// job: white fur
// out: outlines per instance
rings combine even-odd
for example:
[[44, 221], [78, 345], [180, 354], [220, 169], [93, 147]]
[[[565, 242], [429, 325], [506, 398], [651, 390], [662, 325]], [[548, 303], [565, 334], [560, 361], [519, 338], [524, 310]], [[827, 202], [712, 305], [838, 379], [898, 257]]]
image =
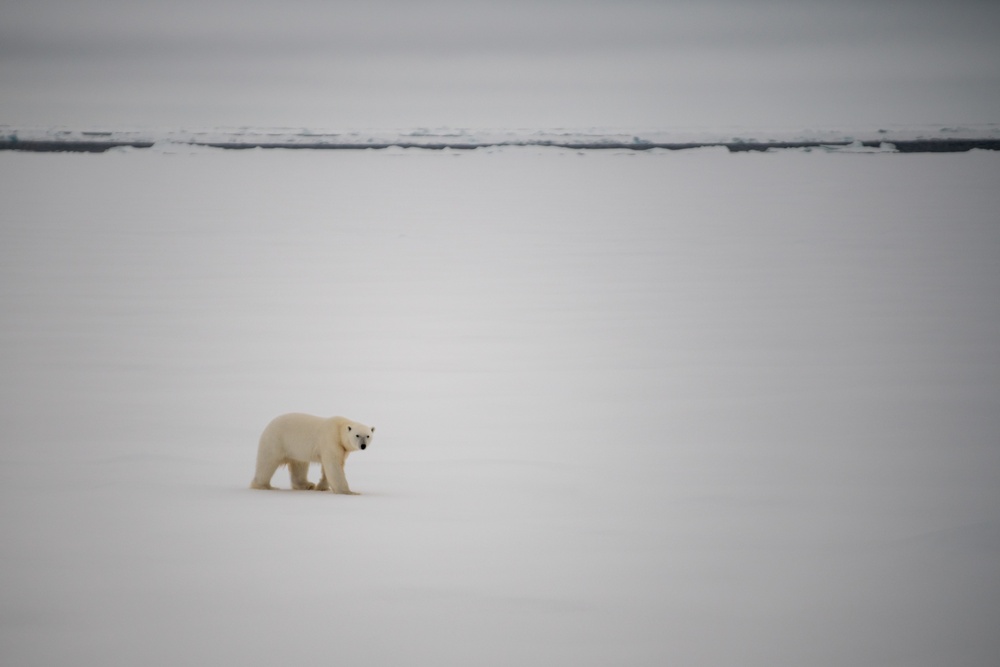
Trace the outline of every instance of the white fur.
[[[291, 413], [277, 417], [269, 423], [260, 437], [255, 475], [250, 487], [257, 489], [272, 489], [270, 481], [279, 466], [288, 465], [293, 489], [306, 490], [311, 489], [332, 491], [336, 493], [358, 495], [349, 489], [344, 470], [344, 465], [350, 452], [362, 449], [370, 442], [375, 428], [341, 417], [326, 418], [300, 413]], [[307, 481], [309, 463], [321, 463], [322, 473], [321, 481], [315, 485]]]

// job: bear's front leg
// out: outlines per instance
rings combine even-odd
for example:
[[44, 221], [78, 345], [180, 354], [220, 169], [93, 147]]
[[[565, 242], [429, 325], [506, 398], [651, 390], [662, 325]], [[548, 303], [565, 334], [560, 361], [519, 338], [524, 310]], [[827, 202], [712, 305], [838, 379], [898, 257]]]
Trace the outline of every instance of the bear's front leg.
[[321, 477], [318, 483], [315, 485], [314, 490], [320, 491], [324, 491], [331, 490], [327, 481], [325, 471], [323, 471], [321, 464]]
[[349, 489], [343, 467], [343, 460], [338, 460], [331, 454], [324, 454], [321, 458], [323, 473], [320, 482], [316, 488], [320, 490], [329, 490], [335, 493], [351, 495], [361, 495], [356, 492], [354, 492]]
[[308, 462], [289, 461], [288, 465], [292, 488], [296, 490], [310, 490], [314, 488], [314, 485], [308, 481], [307, 477], [309, 468]]

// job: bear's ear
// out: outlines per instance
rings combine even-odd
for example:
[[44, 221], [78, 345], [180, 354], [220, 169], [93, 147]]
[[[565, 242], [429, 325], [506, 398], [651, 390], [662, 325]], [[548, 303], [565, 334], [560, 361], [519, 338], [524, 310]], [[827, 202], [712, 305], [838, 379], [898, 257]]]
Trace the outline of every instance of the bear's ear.
[[375, 432], [375, 427], [371, 427], [370, 431], [373, 433]]

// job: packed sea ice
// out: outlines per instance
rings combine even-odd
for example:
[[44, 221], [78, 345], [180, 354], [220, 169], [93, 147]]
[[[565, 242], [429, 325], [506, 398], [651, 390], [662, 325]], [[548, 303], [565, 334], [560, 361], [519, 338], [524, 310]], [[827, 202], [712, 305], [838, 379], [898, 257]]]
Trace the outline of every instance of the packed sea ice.
[[[693, 151], [586, 151], [533, 147], [447, 151], [225, 151], [174, 145], [165, 150], [117, 150], [99, 155], [0, 152], [0, 602], [0, 662], [11, 665], [352, 664], [377, 665], [663, 665], [983, 667], [1000, 656], [1000, 257], [1000, 152], [941, 155]], [[259, 432], [274, 415], [290, 411], [346, 416], [378, 427], [369, 449], [351, 455], [346, 475], [359, 496], [249, 489]]]

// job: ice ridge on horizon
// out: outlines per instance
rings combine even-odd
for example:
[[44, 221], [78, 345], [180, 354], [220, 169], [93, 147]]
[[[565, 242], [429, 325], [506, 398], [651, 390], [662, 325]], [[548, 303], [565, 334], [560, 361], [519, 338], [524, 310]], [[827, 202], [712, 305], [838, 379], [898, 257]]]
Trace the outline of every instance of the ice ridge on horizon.
[[806, 130], [731, 128], [717, 129], [632, 130], [595, 128], [534, 130], [530, 129], [435, 129], [322, 131], [298, 128], [219, 128], [192, 130], [182, 129], [84, 129], [0, 126], [0, 150], [74, 150], [98, 152], [117, 147], [147, 148], [157, 144], [176, 144], [233, 149], [248, 148], [351, 149], [379, 148], [470, 149], [492, 147], [555, 147], [575, 149], [624, 149], [628, 150], [671, 149], [723, 146], [733, 151], [820, 147], [911, 151], [966, 150], [973, 148], [1000, 149], [1000, 125], [947, 127], [888, 127], [869, 130], [832, 129]]

